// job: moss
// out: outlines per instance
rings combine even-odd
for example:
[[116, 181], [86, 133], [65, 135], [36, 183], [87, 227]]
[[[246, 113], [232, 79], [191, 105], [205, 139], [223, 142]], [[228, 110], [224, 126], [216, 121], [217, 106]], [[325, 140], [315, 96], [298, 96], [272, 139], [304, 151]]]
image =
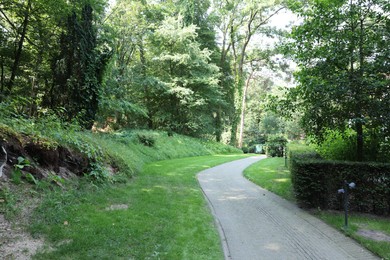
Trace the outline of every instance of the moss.
[[6, 141], [6, 142], [12, 139], [16, 139], [20, 142], [22, 143], [23, 138], [22, 138], [21, 134], [20, 134], [8, 126], [0, 123], [0, 141]]
[[35, 135], [31, 136], [30, 137], [32, 142], [40, 147], [45, 149], [48, 150], [53, 150], [57, 149], [59, 145], [58, 142], [55, 141], [46, 137], [39, 136]]

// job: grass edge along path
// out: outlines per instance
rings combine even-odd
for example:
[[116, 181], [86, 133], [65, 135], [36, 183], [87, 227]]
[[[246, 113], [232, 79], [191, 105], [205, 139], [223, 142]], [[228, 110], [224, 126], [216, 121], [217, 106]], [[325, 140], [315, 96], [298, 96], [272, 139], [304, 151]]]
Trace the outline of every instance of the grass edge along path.
[[[382, 242], [364, 238], [357, 234], [358, 229], [361, 228], [372, 230], [376, 230], [390, 235], [390, 219], [376, 216], [353, 213], [350, 213], [349, 222], [350, 227], [348, 231], [343, 230], [344, 216], [344, 212], [328, 211], [313, 211], [311, 213], [333, 227], [354, 239], [362, 245], [385, 260], [390, 260], [390, 242]], [[245, 169], [244, 174], [245, 177], [256, 184], [292, 202], [294, 202], [293, 188], [292, 187], [290, 173], [284, 164], [284, 158], [275, 158], [267, 158], [256, 163]]]
[[98, 188], [93, 192], [79, 188], [64, 193], [60, 190], [51, 194], [36, 211], [31, 228], [32, 233], [36, 236], [43, 235], [50, 243], [51, 249], [47, 248], [35, 255], [35, 259], [106, 259], [111, 258], [144, 259], [156, 258], [161, 259], [224, 259], [219, 236], [211, 213], [196, 178], [196, 174], [205, 169], [227, 162], [247, 157], [247, 155], [214, 155], [153, 162], [146, 165], [140, 174], [130, 183], [112, 185]]
[[264, 159], [250, 166], [244, 170], [244, 176], [249, 180], [265, 189], [270, 191], [290, 201], [294, 201], [293, 189], [291, 183], [290, 173], [288, 169], [284, 166], [284, 158], [274, 157]]

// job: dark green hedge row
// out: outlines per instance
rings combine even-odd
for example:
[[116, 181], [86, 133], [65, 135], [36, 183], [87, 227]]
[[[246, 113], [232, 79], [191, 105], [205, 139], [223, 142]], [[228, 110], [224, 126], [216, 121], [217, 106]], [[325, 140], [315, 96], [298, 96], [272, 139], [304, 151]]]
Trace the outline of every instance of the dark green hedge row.
[[390, 164], [372, 163], [365, 163], [338, 161], [329, 161], [317, 159], [309, 159], [303, 155], [303, 156], [292, 157], [290, 167], [293, 185], [298, 203], [302, 206], [316, 208], [342, 210], [342, 195], [338, 194], [338, 190], [342, 188], [344, 181], [356, 183], [356, 188], [350, 191], [350, 210], [355, 211], [385, 215], [390, 215]]

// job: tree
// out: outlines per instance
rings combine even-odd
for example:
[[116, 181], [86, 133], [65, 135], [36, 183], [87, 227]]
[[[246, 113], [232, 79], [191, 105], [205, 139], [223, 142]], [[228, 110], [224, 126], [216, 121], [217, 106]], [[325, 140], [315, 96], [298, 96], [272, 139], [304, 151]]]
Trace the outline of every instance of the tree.
[[154, 24], [160, 22], [150, 20], [153, 12], [149, 6], [144, 4], [139, 1], [118, 1], [107, 18], [107, 23], [111, 31], [109, 35], [110, 41], [110, 45], [113, 51], [112, 58], [108, 66], [107, 73], [103, 85], [103, 94], [101, 98], [98, 117], [100, 122], [106, 124], [111, 124], [112, 127], [144, 127], [146, 119], [146, 125], [153, 130], [152, 116], [153, 117], [151, 94], [154, 90], [153, 83], [153, 79], [148, 77], [149, 60], [145, 48], [148, 44], [147, 40], [154, 29]]
[[[247, 51], [254, 36], [262, 32], [262, 30], [267, 24], [271, 18], [283, 9], [283, 7], [274, 8], [281, 2], [277, 1], [228, 1], [214, 0], [214, 9], [219, 12], [220, 22], [219, 28], [222, 40], [221, 47], [221, 65], [230, 55], [232, 58], [232, 68], [234, 79], [234, 110], [231, 129], [231, 138], [230, 143], [236, 146], [237, 138], [237, 132], [239, 125], [241, 114], [243, 101], [245, 97], [243, 94], [243, 88], [245, 84], [246, 74], [244, 70], [244, 66], [247, 60]], [[240, 139], [240, 144], [243, 142]]]
[[67, 17], [66, 29], [62, 34], [60, 38], [60, 50], [58, 54], [54, 59], [52, 64], [53, 76], [53, 86], [50, 91], [46, 96], [48, 102], [52, 108], [60, 106], [66, 108], [67, 120], [77, 119], [87, 129], [91, 128], [98, 110], [99, 98], [104, 69], [109, 58], [109, 53], [105, 50], [99, 50], [97, 40], [97, 31], [93, 24], [94, 17], [92, 5], [87, 4], [82, 7], [80, 17], [75, 11]]
[[215, 64], [219, 57], [219, 52], [212, 23], [207, 12], [209, 5], [209, 1], [200, 1], [183, 0], [179, 1], [150, 2], [146, 1], [118, 1], [108, 20], [114, 31], [113, 49], [114, 53], [104, 88], [105, 95], [102, 100], [100, 114], [104, 113], [106, 117], [113, 117], [117, 125], [135, 127], [145, 127], [151, 129], [169, 129], [182, 133], [210, 138], [214, 134], [218, 141], [223, 120], [218, 112], [228, 107], [227, 92], [221, 86], [221, 70]]
[[[66, 107], [68, 114], [67, 119], [72, 120], [79, 115], [78, 111], [83, 111], [87, 118], [83, 118], [84, 122], [90, 121], [85, 125], [90, 127], [98, 102], [99, 91], [91, 91], [96, 82], [101, 81], [106, 57], [98, 39], [97, 26], [96, 21], [102, 18], [105, 0], [84, 0], [80, 1], [70, 0], [30, 0], [26, 1], [14, 0], [1, 0], [0, 5], [0, 101], [13, 103], [20, 107], [19, 112], [26, 116], [39, 116], [39, 112], [49, 108], [56, 109], [60, 107]], [[70, 48], [73, 48], [73, 60], [71, 59]], [[90, 69], [92, 64], [96, 65], [94, 72]], [[79, 63], [76, 59], [84, 61]], [[69, 54], [66, 58], [65, 51]], [[73, 31], [73, 39], [70, 35]], [[92, 56], [94, 60], [87, 58]], [[89, 56], [93, 50], [94, 54]], [[82, 62], [84, 66], [79, 66]], [[73, 43], [68, 42], [72, 39]]]
[[356, 132], [357, 161], [363, 160], [364, 132], [369, 134], [369, 130], [378, 129], [382, 134], [383, 141], [385, 136], [389, 137], [389, 96], [390, 55], [388, 44], [390, 37], [390, 21], [389, 16], [390, 6], [387, 1], [374, 0], [325, 1], [310, 1], [306, 4], [298, 0], [290, 7], [303, 18], [303, 23], [294, 29], [292, 35], [292, 42], [289, 46], [293, 57], [299, 65], [299, 70], [296, 75], [299, 85], [291, 91], [290, 96], [296, 100], [301, 100], [298, 106], [304, 111], [303, 120], [305, 129], [309, 134], [313, 134], [320, 140], [327, 129], [344, 129], [351, 126]]
[[211, 52], [207, 49], [202, 49], [197, 41], [196, 26], [192, 25], [188, 26], [184, 26], [183, 17], [180, 16], [176, 17], [169, 17], [165, 19], [161, 25], [156, 31], [153, 39], [154, 53], [154, 61], [153, 76], [157, 79], [160, 86], [160, 93], [157, 94], [160, 99], [159, 105], [159, 112], [156, 116], [155, 120], [159, 121], [161, 125], [183, 134], [194, 135], [210, 132], [210, 124], [212, 116], [212, 107], [221, 102], [221, 96], [218, 84], [219, 71], [218, 67], [210, 62]]

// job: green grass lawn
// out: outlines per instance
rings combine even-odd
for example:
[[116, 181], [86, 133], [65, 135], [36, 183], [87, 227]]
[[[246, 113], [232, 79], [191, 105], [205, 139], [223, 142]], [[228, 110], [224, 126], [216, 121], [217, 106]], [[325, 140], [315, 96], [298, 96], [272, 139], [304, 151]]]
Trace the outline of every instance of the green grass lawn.
[[[247, 155], [215, 155], [154, 162], [146, 165], [141, 173], [128, 183], [94, 188], [90, 185], [80, 185], [69, 191], [65, 192], [61, 191], [51, 192], [40, 207], [36, 210], [31, 227], [32, 233], [36, 236], [42, 235], [49, 242], [52, 249], [39, 252], [34, 258], [39, 259], [152, 259], [223, 259], [223, 255], [218, 234], [213, 219], [196, 178], [196, 173], [207, 168], [226, 162], [242, 158]], [[115, 209], [115, 207], [125, 207], [122, 209]]]
[[[328, 224], [341, 231], [353, 238], [370, 250], [386, 260], [390, 260], [390, 242], [380, 242], [364, 238], [355, 233], [360, 229], [368, 229], [382, 232], [390, 236], [390, 218], [382, 218], [375, 216], [350, 213], [349, 222], [350, 227], [348, 231], [343, 230], [344, 220], [344, 216], [343, 212], [338, 212], [320, 211], [313, 214], [318, 217]], [[283, 158], [267, 158], [256, 163], [247, 168], [244, 172], [244, 176], [256, 184], [289, 200], [294, 201], [293, 191], [291, 181], [289, 170], [285, 167]]]
[[260, 161], [254, 164], [247, 168], [244, 172], [244, 176], [250, 180], [263, 188], [273, 192], [278, 195], [291, 201], [294, 201], [294, 199], [289, 170], [285, 167], [284, 162], [285, 164], [284, 158], [275, 157], [273, 158], [268, 158]]
[[355, 213], [351, 213], [348, 219], [349, 227], [347, 231], [343, 230], [344, 221], [345, 220], [343, 212], [335, 212], [321, 211], [314, 214], [328, 224], [339, 230], [342, 230], [349, 236], [353, 238], [370, 250], [386, 260], [390, 260], [390, 242], [382, 241], [382, 242], [369, 239], [363, 237], [355, 233], [360, 229], [379, 231], [386, 234], [390, 236], [390, 218], [383, 218]]

